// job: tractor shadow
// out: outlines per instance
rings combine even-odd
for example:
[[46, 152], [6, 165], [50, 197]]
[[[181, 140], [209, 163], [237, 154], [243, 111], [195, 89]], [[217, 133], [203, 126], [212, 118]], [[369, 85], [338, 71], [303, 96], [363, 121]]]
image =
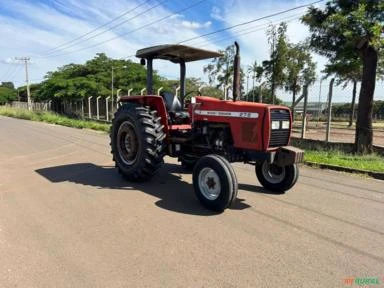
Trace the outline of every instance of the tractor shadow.
[[245, 191], [258, 193], [262, 194], [275, 195], [282, 195], [286, 193], [284, 192], [273, 192], [264, 188], [263, 187], [249, 184], [239, 183], [238, 188], [239, 190], [243, 190]]
[[[160, 199], [154, 203], [156, 206], [170, 211], [192, 215], [205, 216], [217, 215], [218, 213], [205, 209], [196, 198], [193, 189], [193, 185], [182, 180], [182, 174], [189, 174], [191, 173], [179, 165], [165, 163], [158, 173], [149, 182], [139, 183], [126, 181], [119, 175], [114, 167], [108, 166], [100, 166], [90, 163], [77, 163], [67, 165], [57, 166], [34, 170], [35, 172], [53, 183], [69, 182], [82, 185], [90, 186], [99, 189], [124, 190], [129, 191], [138, 190]], [[229, 209], [236, 210], [241, 210], [251, 207], [244, 203], [242, 199], [237, 199]]]

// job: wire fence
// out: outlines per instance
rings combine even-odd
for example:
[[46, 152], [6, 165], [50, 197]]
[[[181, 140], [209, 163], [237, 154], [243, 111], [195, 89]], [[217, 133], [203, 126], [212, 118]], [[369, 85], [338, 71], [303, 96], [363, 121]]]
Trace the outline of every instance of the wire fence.
[[[117, 108], [116, 100], [113, 104], [110, 97], [105, 98], [100, 96], [90, 96], [80, 100], [67, 100], [57, 99], [44, 102], [31, 102], [31, 110], [36, 111], [49, 111], [68, 116], [72, 118], [94, 120], [110, 123]], [[326, 109], [318, 109], [315, 105], [312, 112], [309, 108], [303, 125], [303, 116], [299, 106], [296, 112], [296, 120], [293, 126], [292, 136], [308, 139], [326, 141], [326, 116], [322, 111]], [[354, 141], [355, 132], [354, 127], [347, 127], [347, 122], [349, 118], [348, 114], [344, 115], [336, 115], [332, 116], [332, 127], [329, 141], [338, 142], [350, 143]], [[380, 122], [382, 116], [374, 115], [373, 119], [374, 123], [374, 144], [384, 146], [384, 122]], [[13, 101], [10, 106], [15, 108], [24, 109], [28, 109], [28, 102]], [[304, 128], [304, 132], [300, 131]], [[357, 120], [354, 117], [354, 122]], [[344, 118], [339, 116], [344, 116]]]
[[[73, 118], [90, 119], [94, 120], [110, 122], [112, 120], [114, 112], [116, 111], [116, 102], [112, 103], [109, 97], [105, 98], [99, 96], [97, 97], [91, 96], [85, 98], [82, 100], [59, 100], [40, 102], [31, 102], [30, 110], [35, 111], [48, 111], [60, 114], [66, 115]], [[28, 102], [14, 101], [9, 105], [13, 108], [29, 110]]]

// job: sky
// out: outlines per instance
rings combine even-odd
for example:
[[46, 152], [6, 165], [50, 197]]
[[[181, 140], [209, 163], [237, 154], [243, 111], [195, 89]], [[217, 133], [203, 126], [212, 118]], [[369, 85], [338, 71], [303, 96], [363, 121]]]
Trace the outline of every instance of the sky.
[[[314, 0], [267, 0], [261, 1], [245, 0], [110, 0], [3, 0], [0, 9], [0, 82], [13, 81], [17, 87], [25, 84], [25, 67], [16, 57], [30, 57], [29, 76], [31, 83], [40, 83], [47, 73], [69, 63], [84, 63], [99, 53], [104, 53], [109, 57], [117, 59], [129, 59], [138, 62], [133, 56], [138, 49], [156, 45], [181, 43], [199, 48], [214, 50], [223, 50], [236, 40], [241, 46], [241, 65], [245, 69], [255, 61], [259, 63], [269, 58], [269, 46], [266, 34], [269, 25], [286, 21], [288, 26], [287, 36], [291, 42], [297, 43], [309, 36], [308, 28], [300, 22], [300, 17], [305, 13], [307, 8], [303, 8], [210, 35], [206, 34], [292, 8], [314, 2]], [[309, 101], [326, 101], [329, 80], [322, 81], [320, 86], [321, 71], [326, 63], [326, 58], [313, 54], [313, 59], [317, 62], [318, 80], [309, 90]], [[170, 79], [178, 79], [178, 66], [164, 61], [157, 61], [154, 65], [161, 75]], [[203, 72], [203, 68], [208, 62], [192, 62], [187, 64], [187, 77], [197, 77], [207, 82], [207, 76]], [[352, 87], [343, 88], [337, 86], [334, 90], [334, 102], [350, 102]], [[377, 82], [376, 87], [375, 100], [384, 100], [384, 82]], [[278, 91], [276, 96], [288, 102], [292, 97], [283, 91]], [[324, 2], [315, 5], [322, 8]], [[250, 80], [248, 87], [253, 86]]]

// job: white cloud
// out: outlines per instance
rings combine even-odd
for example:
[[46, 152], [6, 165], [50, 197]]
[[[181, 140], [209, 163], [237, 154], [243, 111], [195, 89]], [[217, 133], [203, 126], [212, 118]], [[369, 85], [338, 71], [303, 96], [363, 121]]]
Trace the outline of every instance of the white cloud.
[[182, 21], [181, 24], [182, 27], [186, 27], [185, 28], [194, 30], [195, 29], [206, 28], [210, 27], [212, 23], [211, 21], [206, 21], [208, 22], [202, 23], [203, 24], [193, 21]]
[[[93, 58], [97, 52], [105, 52], [109, 57], [118, 58], [124, 58], [135, 53], [138, 49], [149, 46], [167, 43], [177, 43], [185, 39], [198, 36], [197, 28], [206, 28], [210, 26], [211, 22], [198, 23], [189, 19], [184, 15], [176, 13], [165, 20], [135, 32], [128, 33], [147, 24], [175, 13], [161, 6], [159, 6], [125, 23], [118, 28], [91, 39], [84, 41], [80, 44], [66, 49], [59, 49], [47, 56], [46, 52], [56, 47], [90, 31], [122, 13], [136, 6], [142, 2], [118, 0], [108, 2], [107, 6], [103, 0], [88, 1], [72, 0], [56, 0], [59, 10], [53, 7], [20, 0], [5, 0], [3, 4], [12, 14], [17, 15], [12, 17], [0, 12], [0, 32], [2, 36], [2, 44], [0, 48], [0, 59], [4, 59], [25, 56], [31, 56], [30, 79], [42, 79], [48, 71], [52, 71], [68, 63], [83, 63], [87, 60]], [[119, 23], [147, 10], [157, 4], [152, 2], [151, 6], [147, 3], [135, 12], [128, 15], [118, 21]], [[19, 84], [24, 84], [24, 75], [20, 72], [11, 79], [4, 79], [14, 81]], [[202, 65], [198, 70], [188, 66], [189, 75], [193, 76], [201, 74]], [[178, 76], [178, 68], [175, 64], [170, 69], [166, 70], [168, 74]], [[0, 65], [0, 76], [9, 70], [8, 65]], [[88, 49], [83, 49], [93, 45], [98, 46]], [[126, 34], [120, 38], [116, 36]], [[111, 42], [107, 40], [117, 38]], [[212, 45], [217, 51], [217, 46]], [[75, 15], [70, 11], [76, 11]], [[68, 53], [75, 50], [75, 53]], [[107, 42], [99, 45], [103, 41]]]
[[225, 22], [225, 19], [223, 14], [222, 9], [218, 8], [220, 7], [214, 6], [213, 5], [212, 10], [210, 16], [215, 20]]

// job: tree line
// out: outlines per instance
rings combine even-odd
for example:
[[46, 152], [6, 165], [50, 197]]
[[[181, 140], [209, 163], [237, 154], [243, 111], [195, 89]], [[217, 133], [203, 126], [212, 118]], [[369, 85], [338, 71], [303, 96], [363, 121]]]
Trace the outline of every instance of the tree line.
[[[327, 57], [328, 61], [323, 73], [325, 78], [335, 78], [338, 85], [354, 85], [350, 109], [351, 120], [355, 110], [354, 103], [357, 96], [357, 84], [360, 83], [356, 127], [355, 150], [360, 153], [371, 153], [373, 149], [372, 117], [374, 110], [373, 98], [376, 80], [384, 76], [384, 36], [384, 1], [378, 0], [329, 0], [323, 8], [310, 7], [301, 20], [310, 30], [310, 37], [304, 43], [291, 43], [287, 36], [287, 26], [284, 22], [277, 26], [271, 25], [266, 33], [270, 47], [268, 59], [259, 62], [255, 61], [246, 69], [241, 69], [241, 98], [245, 100], [279, 104], [280, 100], [275, 92], [283, 89], [292, 94], [292, 104], [297, 100], [297, 95], [316, 80], [316, 65], [311, 56], [311, 51]], [[106, 97], [112, 95], [111, 76], [114, 71], [114, 87], [121, 89], [133, 88], [136, 93], [145, 85], [146, 72], [144, 67], [129, 60], [117, 60], [108, 58], [105, 54], [101, 53], [84, 64], [69, 64], [47, 74], [43, 82], [30, 86], [34, 100], [63, 99], [81, 99], [86, 96], [95, 95]], [[219, 98], [223, 97], [222, 88], [232, 82], [233, 68], [234, 46], [228, 46], [223, 52], [224, 56], [215, 59], [203, 69], [207, 73], [210, 85], [204, 88], [203, 93]], [[155, 72], [154, 79], [154, 88], [162, 87], [166, 90], [173, 90], [177, 84], [173, 81], [163, 78]], [[0, 103], [16, 97], [15, 88], [2, 84], [0, 88]], [[196, 91], [202, 84], [200, 79], [193, 78], [187, 80], [187, 91]], [[25, 97], [25, 89], [21, 88], [18, 96]]]

